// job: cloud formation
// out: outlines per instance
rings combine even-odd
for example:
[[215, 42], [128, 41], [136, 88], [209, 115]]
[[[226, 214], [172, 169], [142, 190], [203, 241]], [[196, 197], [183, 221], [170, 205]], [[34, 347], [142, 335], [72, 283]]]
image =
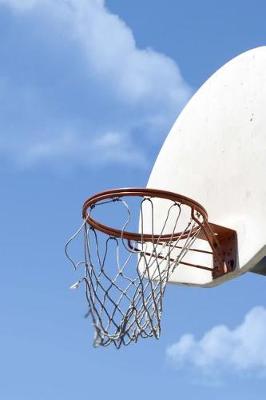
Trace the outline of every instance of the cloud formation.
[[[73, 164], [104, 163], [113, 162], [132, 163], [143, 166], [147, 155], [140, 144], [146, 141], [152, 145], [166, 134], [175, 117], [191, 94], [191, 90], [182, 77], [178, 67], [172, 59], [151, 49], [142, 49], [138, 48], [131, 30], [119, 17], [110, 13], [102, 0], [0, 0], [0, 19], [2, 10], [12, 10], [9, 18], [13, 25], [6, 25], [0, 40], [0, 100], [3, 106], [0, 116], [0, 128], [2, 133], [0, 141], [0, 152], [7, 159], [29, 166], [40, 162], [69, 161]], [[104, 151], [96, 153], [98, 148]]]
[[197, 340], [194, 335], [190, 334], [183, 335], [178, 342], [167, 348], [167, 357], [172, 363], [177, 368], [191, 367], [201, 373], [220, 373], [233, 372], [238, 373], [242, 372], [259, 373], [266, 371], [266, 348], [265, 344], [266, 330], [266, 307], [258, 306], [249, 311], [246, 315], [242, 323], [235, 328], [231, 329], [224, 325], [216, 326], [209, 331], [205, 333], [201, 339]]

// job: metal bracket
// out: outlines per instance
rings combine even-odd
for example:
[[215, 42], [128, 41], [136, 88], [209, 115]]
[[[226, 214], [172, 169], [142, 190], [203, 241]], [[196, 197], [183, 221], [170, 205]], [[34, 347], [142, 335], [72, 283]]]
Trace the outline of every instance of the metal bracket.
[[214, 234], [215, 239], [213, 243], [213, 279], [217, 278], [227, 273], [234, 271], [237, 265], [238, 256], [237, 235], [236, 231], [217, 225], [210, 223], [209, 225]]

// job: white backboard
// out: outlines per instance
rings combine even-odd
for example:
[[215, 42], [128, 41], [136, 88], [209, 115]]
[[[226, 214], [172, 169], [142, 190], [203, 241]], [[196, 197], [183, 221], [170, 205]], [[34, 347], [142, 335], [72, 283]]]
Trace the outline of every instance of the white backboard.
[[246, 271], [257, 265], [266, 254], [265, 218], [266, 214], [266, 47], [260, 47], [244, 53], [230, 61], [220, 69], [198, 90], [178, 117], [167, 138], [158, 156], [148, 182], [148, 187], [172, 191], [192, 198], [204, 206], [208, 212], [210, 222], [236, 230], [238, 238], [239, 261], [236, 270], [225, 277], [213, 280], [211, 272], [179, 266], [171, 277], [171, 282], [205, 286], [213, 286]]

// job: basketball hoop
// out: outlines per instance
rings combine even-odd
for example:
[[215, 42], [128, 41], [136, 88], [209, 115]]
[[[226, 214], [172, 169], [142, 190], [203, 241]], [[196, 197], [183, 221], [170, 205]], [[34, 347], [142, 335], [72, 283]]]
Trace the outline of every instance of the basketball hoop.
[[[84, 204], [82, 213], [83, 223], [79, 230], [66, 244], [66, 254], [76, 270], [82, 268], [82, 278], [74, 287], [78, 286], [81, 282], [85, 284], [86, 297], [95, 332], [94, 346], [106, 346], [112, 343], [118, 348], [136, 341], [140, 338], [154, 337], [159, 338], [161, 328], [160, 324], [165, 288], [170, 276], [175, 272], [179, 265], [189, 268], [199, 268], [208, 271], [215, 277], [220, 276], [232, 270], [235, 262], [230, 252], [224, 250], [228, 230], [209, 223], [207, 212], [200, 204], [189, 198], [167, 191], [144, 188], [128, 188], [109, 190], [92, 196]], [[208, 253], [213, 259], [213, 265], [199, 265], [183, 260], [188, 252]], [[118, 216], [126, 215], [117, 228], [103, 223], [94, 215], [99, 209], [100, 215], [111, 216], [115, 207]], [[76, 261], [69, 254], [69, 245], [83, 233], [83, 256]], [[196, 240], [208, 242], [208, 249], [193, 248]], [[156, 216], [163, 211], [163, 224], [158, 227]], [[135, 231], [128, 230], [136, 213], [135, 221], [138, 225]], [[117, 222], [116, 214], [113, 219]]]

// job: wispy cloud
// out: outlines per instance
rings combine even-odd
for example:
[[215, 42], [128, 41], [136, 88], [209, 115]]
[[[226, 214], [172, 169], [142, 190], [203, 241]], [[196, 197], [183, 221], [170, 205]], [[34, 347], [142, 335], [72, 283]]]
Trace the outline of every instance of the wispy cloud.
[[43, 0], [4, 0], [0, 0], [0, 5], [5, 5], [11, 7], [15, 10], [21, 11], [26, 10], [28, 10], [35, 6], [37, 4], [43, 2]]
[[130, 139], [123, 134], [115, 133], [110, 132], [93, 139], [80, 135], [77, 141], [76, 133], [67, 132], [62, 135], [59, 135], [52, 140], [48, 141], [38, 141], [34, 144], [29, 145], [25, 152], [23, 153], [22, 158], [17, 157], [17, 161], [24, 167], [30, 167], [41, 161], [46, 163], [52, 160], [68, 159], [70, 164], [78, 160], [81, 165], [88, 166], [94, 165], [97, 166], [109, 163], [134, 164], [136, 168], [142, 168], [147, 166], [147, 162], [142, 153], [135, 149]]
[[266, 331], [266, 308], [259, 306], [250, 310], [246, 315], [243, 321], [237, 326], [231, 329], [225, 325], [216, 326], [204, 334], [202, 338], [198, 340], [191, 334], [187, 334], [181, 337], [178, 342], [168, 347], [166, 353], [168, 358], [174, 367], [179, 369], [188, 367], [202, 374], [227, 374], [248, 372], [246, 373], [260, 374], [266, 372], [266, 347], [265, 343]]
[[190, 95], [191, 90], [183, 79], [176, 63], [168, 57], [151, 49], [142, 49], [138, 48], [131, 30], [118, 16], [110, 13], [102, 0], [0, 0], [0, 18], [3, 8], [13, 11], [9, 17], [13, 25], [17, 23], [17, 30], [14, 35], [11, 25], [5, 29], [4, 34], [0, 40], [0, 99], [1, 103], [0, 122], [1, 137], [0, 142], [0, 152], [7, 159], [26, 165], [30, 165], [46, 161], [50, 163], [68, 160], [73, 164], [78, 163], [86, 164], [95, 159], [95, 155], [89, 152], [99, 150], [98, 163], [111, 163], [118, 162], [144, 165], [147, 157], [143, 146], [137, 145], [145, 139], [151, 142], [151, 146], [167, 132], [176, 115]]

